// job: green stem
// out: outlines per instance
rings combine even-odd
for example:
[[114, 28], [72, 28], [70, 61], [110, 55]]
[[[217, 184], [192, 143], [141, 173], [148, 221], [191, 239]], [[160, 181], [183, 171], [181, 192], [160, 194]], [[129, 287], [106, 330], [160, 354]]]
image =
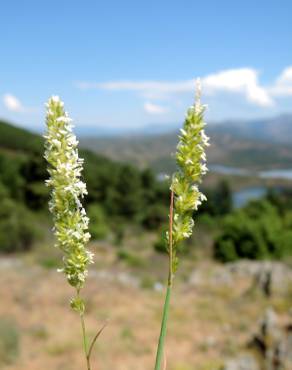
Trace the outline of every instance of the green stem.
[[[87, 336], [85, 323], [84, 314], [84, 308], [80, 313], [79, 312], [80, 318], [82, 333], [82, 340], [84, 352], [85, 358], [86, 360], [87, 370], [91, 370], [90, 362], [90, 358], [88, 354], [88, 351]], [[77, 298], [80, 298], [80, 289], [78, 289], [76, 290]]]
[[88, 355], [87, 340], [85, 324], [84, 316], [82, 313], [80, 316], [82, 331], [83, 345], [85, 357], [86, 358], [87, 370], [91, 370], [90, 361], [90, 359]]
[[164, 346], [167, 329], [168, 315], [169, 315], [170, 299], [172, 287], [173, 279], [173, 242], [172, 238], [173, 226], [173, 220], [174, 198], [174, 193], [171, 189], [170, 200], [169, 225], [169, 268], [168, 277], [167, 288], [164, 306], [163, 311], [161, 327], [160, 335], [158, 345], [155, 366], [155, 370], [161, 370], [161, 363], [164, 352]]
[[166, 335], [167, 327], [168, 316], [170, 304], [170, 298], [172, 285], [168, 285], [165, 300], [163, 311], [162, 321], [160, 334], [157, 351], [155, 367], [155, 370], [160, 370], [161, 366], [161, 362], [163, 357], [164, 348], [164, 344]]

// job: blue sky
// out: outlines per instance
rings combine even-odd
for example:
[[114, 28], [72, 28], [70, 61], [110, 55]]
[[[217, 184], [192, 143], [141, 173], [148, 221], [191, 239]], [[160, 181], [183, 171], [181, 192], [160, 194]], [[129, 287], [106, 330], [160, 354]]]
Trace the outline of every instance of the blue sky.
[[214, 1], [73, 1], [62, 0], [40, 1], [17, 1], [1, 2], [0, 26], [1, 36], [0, 103], [0, 117], [30, 128], [41, 130], [44, 124], [44, 103], [51, 94], [60, 95], [76, 125], [100, 127], [131, 127], [136, 128], [150, 124], [168, 124], [182, 121], [186, 108], [193, 100], [194, 79], [200, 75], [203, 84], [204, 102], [208, 104], [208, 118], [214, 122], [227, 118], [242, 118], [265, 117], [292, 111], [292, 30], [291, 23], [292, 1]]

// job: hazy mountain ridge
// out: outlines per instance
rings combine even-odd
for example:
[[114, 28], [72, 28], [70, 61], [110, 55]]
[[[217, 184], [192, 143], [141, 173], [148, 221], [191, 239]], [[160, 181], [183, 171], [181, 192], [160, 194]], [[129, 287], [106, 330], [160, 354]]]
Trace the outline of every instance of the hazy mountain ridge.
[[[226, 121], [216, 124], [209, 124], [206, 129], [212, 144], [208, 150], [209, 163], [253, 169], [292, 168], [292, 115], [283, 115], [276, 118], [246, 121]], [[132, 163], [141, 167], [151, 166], [156, 172], [163, 172], [171, 170], [174, 168], [173, 160], [170, 154], [175, 152], [178, 130], [171, 130], [170, 132], [154, 135], [135, 135], [108, 137], [100, 137], [81, 138], [81, 145], [98, 153], [102, 153], [108, 157]]]
[[273, 143], [277, 143], [290, 144], [292, 141], [292, 114], [284, 114], [279, 116], [270, 118], [250, 120], [246, 121], [230, 120], [219, 123], [214, 126], [210, 126], [212, 130], [216, 131], [218, 133], [228, 133], [235, 137], [249, 139], [254, 139]]

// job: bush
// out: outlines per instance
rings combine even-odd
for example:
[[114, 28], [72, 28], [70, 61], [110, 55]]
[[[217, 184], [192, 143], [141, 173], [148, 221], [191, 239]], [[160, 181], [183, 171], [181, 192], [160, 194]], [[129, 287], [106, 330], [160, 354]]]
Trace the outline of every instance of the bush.
[[291, 230], [287, 230], [280, 235], [278, 241], [279, 247], [276, 252], [276, 257], [278, 258], [282, 258], [288, 256], [292, 256], [292, 232]]
[[221, 261], [226, 262], [230, 262], [234, 261], [238, 259], [238, 255], [233, 240], [221, 237], [220, 239], [219, 237], [215, 244], [215, 258]]
[[154, 246], [154, 250], [159, 253], [167, 253], [167, 245], [166, 236], [166, 232], [168, 228], [165, 225], [158, 233], [158, 239], [155, 241]]
[[159, 237], [157, 241], [154, 243], [154, 247], [155, 251], [157, 251], [159, 253], [167, 253], [166, 244], [165, 238], [163, 237]]
[[203, 202], [199, 209], [199, 214], [208, 214], [212, 216], [218, 216], [225, 215], [231, 212], [233, 207], [232, 191], [229, 184], [226, 180], [223, 180], [218, 183], [216, 187], [214, 188], [203, 190], [203, 192], [207, 197], [207, 202]]
[[109, 232], [109, 228], [106, 219], [103, 209], [97, 204], [90, 204], [88, 208], [88, 216], [90, 219], [89, 230], [93, 239], [97, 239], [96, 240], [105, 238]]
[[47, 269], [51, 269], [58, 270], [56, 269], [60, 268], [60, 260], [59, 255], [57, 259], [57, 257], [52, 255], [53, 256], [45, 256], [39, 259], [39, 261], [38, 261], [41, 266]]
[[13, 363], [18, 356], [19, 352], [19, 331], [15, 323], [10, 319], [4, 318], [0, 318], [0, 365], [9, 364]]
[[291, 234], [285, 227], [283, 220], [273, 205], [266, 201], [253, 201], [244, 208], [232, 213], [224, 218], [221, 232], [215, 241], [215, 246], [214, 250], [215, 258], [224, 262], [233, 261], [240, 258], [254, 259], [275, 258], [281, 258], [286, 255], [292, 254], [292, 245], [290, 244]]
[[157, 230], [161, 225], [166, 223], [168, 216], [168, 211], [166, 207], [162, 205], [158, 204], [154, 204], [154, 205], [148, 207], [142, 221], [142, 225], [149, 230]]
[[29, 250], [32, 246], [33, 242], [39, 237], [39, 231], [35, 224], [35, 218], [32, 213], [23, 206], [17, 204], [7, 197], [1, 200], [0, 217], [0, 252], [10, 253]]
[[118, 258], [121, 260], [126, 262], [129, 266], [134, 267], [143, 267], [145, 263], [143, 259], [142, 258], [138, 256], [133, 254], [127, 250], [125, 249], [120, 249], [117, 254]]

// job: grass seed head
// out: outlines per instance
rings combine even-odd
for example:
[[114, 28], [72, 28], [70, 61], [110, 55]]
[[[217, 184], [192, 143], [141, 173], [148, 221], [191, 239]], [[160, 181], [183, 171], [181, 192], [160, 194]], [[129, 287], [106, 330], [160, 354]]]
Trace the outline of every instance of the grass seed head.
[[56, 246], [61, 249], [64, 255], [63, 260], [63, 266], [61, 270], [66, 276], [69, 283], [78, 289], [82, 288], [87, 275], [87, 268], [93, 259], [93, 255], [86, 249], [86, 245], [90, 238], [88, 227], [89, 220], [80, 200], [87, 194], [86, 185], [81, 179], [81, 175], [83, 168], [83, 161], [78, 155], [78, 142], [75, 135], [73, 134], [71, 120], [68, 115], [64, 110], [64, 105], [58, 97], [54, 96], [49, 99], [47, 106], [47, 114], [46, 118], [47, 130], [45, 137], [45, 154], [44, 156], [48, 163], [48, 170], [50, 177], [45, 183], [51, 190], [51, 197], [49, 203], [49, 207], [54, 219], [54, 231], [57, 241]]
[[196, 99], [194, 105], [189, 108], [187, 112], [183, 127], [180, 132], [179, 141], [176, 153], [176, 159], [178, 167], [177, 171], [173, 176], [171, 185], [171, 189], [174, 193], [175, 197], [174, 202], [174, 209], [172, 233], [172, 240], [173, 258], [174, 264], [173, 269], [176, 270], [177, 266], [177, 259], [176, 254], [178, 246], [184, 239], [189, 238], [192, 234], [194, 223], [192, 216], [194, 211], [207, 199], [204, 194], [200, 192], [198, 185], [200, 184], [202, 177], [207, 173], [205, 148], [209, 145], [209, 139], [205, 133], [204, 128], [205, 124], [204, 119], [205, 106], [201, 104], [201, 88], [200, 81], [197, 81]]

